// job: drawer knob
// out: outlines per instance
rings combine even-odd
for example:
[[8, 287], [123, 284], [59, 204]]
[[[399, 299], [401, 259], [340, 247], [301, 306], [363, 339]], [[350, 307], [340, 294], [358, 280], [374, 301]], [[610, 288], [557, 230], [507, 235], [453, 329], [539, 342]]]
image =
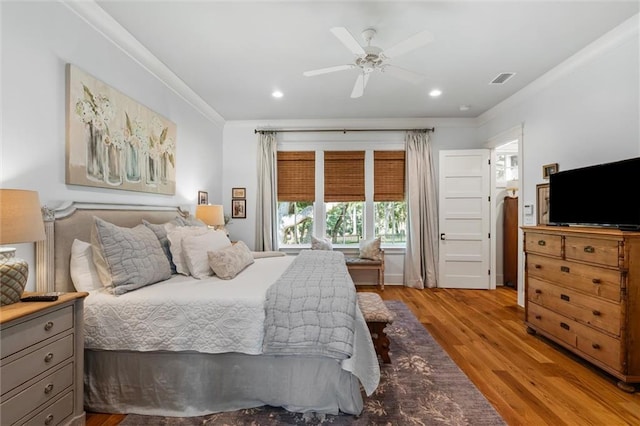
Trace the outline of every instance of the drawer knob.
[[538, 240], [538, 245], [540, 246], [544, 246], [546, 245], [546, 241], [544, 240]]
[[568, 273], [570, 272], [570, 268], [566, 266], [561, 266], [560, 269], [562, 272]]
[[565, 301], [570, 301], [570, 296], [563, 294], [562, 295], [561, 293], [560, 298]]
[[599, 316], [601, 315], [600, 311], [596, 310], [593, 310], [592, 313], [594, 316]]
[[563, 322], [560, 323], [561, 328], [565, 329], [566, 330], [570, 330], [570, 326], [567, 324]]
[[54, 418], [53, 414], [50, 414], [45, 418], [44, 423], [45, 425], [49, 425], [52, 424]]
[[52, 392], [54, 387], [55, 386], [51, 383], [50, 383], [45, 387], [44, 392], [46, 394], [48, 394]]
[[540, 269], [543, 267], [539, 264], [535, 264], [534, 267], [536, 269]]
[[541, 315], [535, 315], [535, 319], [540, 320], [541, 320]]
[[44, 359], [45, 364], [51, 362], [54, 356], [53, 353], [48, 352]]
[[49, 331], [53, 328], [54, 324], [52, 321], [50, 321], [45, 324], [44, 329], [45, 331]]
[[539, 289], [535, 289], [535, 293], [537, 294], [541, 294], [542, 292], [543, 291]]
[[584, 250], [585, 253], [593, 253], [595, 252], [595, 248], [591, 246], [585, 246], [583, 250]]
[[600, 284], [601, 282], [602, 281], [598, 278], [594, 278], [593, 280], [592, 278], [592, 283], [595, 284]]
[[592, 343], [592, 348], [598, 350], [596, 349], [600, 349], [600, 345], [596, 343]]

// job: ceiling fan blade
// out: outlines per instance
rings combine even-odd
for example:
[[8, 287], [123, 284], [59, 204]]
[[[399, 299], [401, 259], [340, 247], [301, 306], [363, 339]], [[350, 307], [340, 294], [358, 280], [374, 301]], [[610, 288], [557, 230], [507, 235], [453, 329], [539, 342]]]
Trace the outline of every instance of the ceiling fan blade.
[[350, 98], [359, 98], [364, 94], [364, 90], [368, 82], [371, 73], [362, 73], [358, 75], [355, 83]]
[[395, 66], [386, 64], [381, 67], [381, 71], [384, 73], [403, 80], [408, 81], [414, 84], [417, 84], [427, 77], [424, 75]]
[[365, 55], [366, 53], [362, 47], [353, 36], [346, 28], [342, 27], [332, 27], [331, 31], [351, 52], [357, 55]]
[[303, 75], [308, 77], [334, 72], [351, 69], [355, 67], [356, 66], [352, 64], [348, 64], [346, 65], [341, 65], [335, 66], [319, 69], [307, 71], [303, 72]]
[[393, 58], [401, 55], [430, 43], [434, 38], [432, 34], [428, 31], [423, 31], [417, 34], [416, 34], [388, 49], [385, 50], [380, 54], [386, 58]]

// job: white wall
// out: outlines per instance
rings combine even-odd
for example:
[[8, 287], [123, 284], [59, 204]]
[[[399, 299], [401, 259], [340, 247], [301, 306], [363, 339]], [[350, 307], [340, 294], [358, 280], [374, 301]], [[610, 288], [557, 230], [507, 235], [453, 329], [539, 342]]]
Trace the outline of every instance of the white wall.
[[[210, 203], [221, 202], [222, 125], [203, 115], [69, 9], [59, 2], [1, 2], [2, 66], [1, 70], [2, 98], [2, 134], [0, 164], [0, 187], [37, 190], [43, 204], [53, 205], [64, 200], [186, 206], [193, 210], [198, 190], [208, 190]], [[65, 185], [65, 63], [71, 63], [177, 124], [176, 157], [176, 195], [172, 196]], [[27, 289], [35, 289], [34, 244], [20, 244], [16, 255], [29, 261], [31, 272]]]
[[[224, 163], [223, 168], [223, 195], [225, 212], [231, 212], [231, 187], [247, 187], [247, 219], [235, 219], [227, 226], [232, 240], [242, 240], [252, 249], [255, 244], [255, 201], [257, 182], [257, 136], [253, 130], [257, 128], [320, 129], [333, 128], [418, 128], [435, 127], [435, 131], [431, 136], [434, 157], [437, 163], [439, 149], [466, 149], [479, 147], [475, 134], [475, 124], [473, 119], [431, 119], [379, 120], [291, 120], [278, 122], [252, 121], [229, 121], [225, 124], [223, 140]], [[333, 133], [281, 133], [277, 135], [279, 147], [286, 146], [296, 150], [308, 145], [315, 148], [322, 146], [326, 149], [337, 149], [348, 145], [352, 149], [365, 149], [369, 147], [384, 145], [404, 146], [404, 132], [337, 132]], [[385, 282], [391, 284], [401, 284], [403, 280], [403, 251], [387, 250]], [[368, 282], [372, 277], [366, 276]]]
[[[638, 27], [638, 15], [585, 48], [506, 101], [479, 117], [478, 138], [487, 140], [505, 130], [524, 124], [523, 150], [520, 154], [523, 174], [520, 178], [521, 195], [524, 204], [536, 204], [535, 184], [546, 182], [542, 177], [542, 165], [556, 162], [562, 170], [640, 156], [640, 81]], [[524, 304], [523, 284], [519, 282], [519, 304]]]

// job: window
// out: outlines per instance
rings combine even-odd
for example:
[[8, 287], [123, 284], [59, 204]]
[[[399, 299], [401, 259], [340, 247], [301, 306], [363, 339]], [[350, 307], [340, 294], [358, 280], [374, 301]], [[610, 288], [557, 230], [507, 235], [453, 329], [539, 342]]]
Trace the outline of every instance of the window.
[[380, 236], [383, 244], [406, 243], [406, 228], [407, 212], [405, 198], [405, 151], [374, 151], [374, 231], [376, 236]]
[[313, 231], [313, 217], [315, 194], [315, 152], [308, 151], [302, 152], [277, 152], [277, 166], [278, 180], [277, 185], [278, 203], [277, 222], [279, 243], [283, 245], [302, 244], [310, 244]]

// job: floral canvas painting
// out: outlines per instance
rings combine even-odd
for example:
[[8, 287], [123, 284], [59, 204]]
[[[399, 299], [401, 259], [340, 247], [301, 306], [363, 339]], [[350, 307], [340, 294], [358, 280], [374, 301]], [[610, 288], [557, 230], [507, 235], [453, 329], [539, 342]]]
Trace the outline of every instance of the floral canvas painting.
[[70, 184], [174, 195], [175, 191], [176, 143], [176, 125], [165, 118], [70, 64], [67, 67], [67, 159], [66, 183]]

